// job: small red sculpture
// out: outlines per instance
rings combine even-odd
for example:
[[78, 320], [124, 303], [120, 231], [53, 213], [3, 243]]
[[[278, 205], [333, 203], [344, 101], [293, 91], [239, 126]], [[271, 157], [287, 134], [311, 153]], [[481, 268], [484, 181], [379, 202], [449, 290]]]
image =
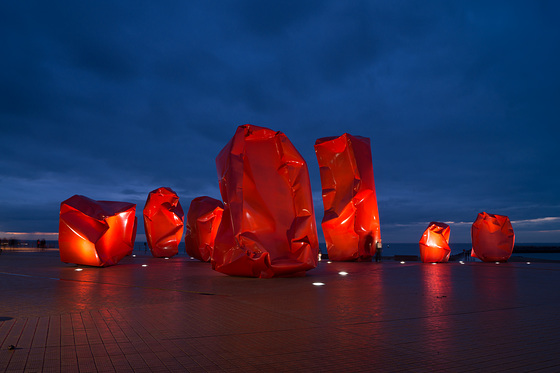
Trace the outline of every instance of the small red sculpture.
[[451, 251], [449, 246], [450, 228], [447, 224], [440, 222], [431, 222], [421, 238], [419, 243], [421, 260], [426, 263], [443, 262], [447, 262]]
[[94, 266], [108, 266], [117, 264], [122, 258], [132, 252], [136, 235], [136, 205], [131, 203], [107, 201], [96, 201], [80, 195], [75, 195], [61, 203], [59, 227], [59, 251], [62, 262]]
[[376, 245], [381, 242], [379, 217], [374, 180], [370, 142], [368, 138], [350, 135], [346, 133], [339, 137], [330, 137], [318, 139], [315, 144], [315, 150], [320, 169], [324, 214], [322, 222], [322, 227], [326, 242], [329, 259], [337, 261], [370, 261], [376, 250]]
[[230, 275], [266, 278], [278, 276], [298, 275], [317, 266], [318, 257], [318, 240], [309, 177], [306, 162], [283, 133], [251, 125], [243, 125], [238, 128], [234, 136], [218, 155], [216, 161], [224, 207], [223, 218], [217, 233], [212, 260], [212, 269]]
[[507, 216], [486, 213], [486, 211], [478, 214], [477, 218], [471, 227], [472, 249], [471, 257], [476, 257], [485, 262], [504, 262], [508, 260], [513, 251], [515, 236], [510, 220]]
[[178, 253], [178, 246], [182, 238], [184, 223], [184, 213], [176, 193], [171, 188], [161, 187], [150, 192], [143, 211], [144, 225], [147, 242], [153, 256], [156, 257], [172, 257]]
[[187, 215], [185, 242], [187, 254], [199, 260], [207, 262], [211, 260], [215, 240], [218, 229], [221, 222], [224, 206], [222, 202], [210, 197], [204, 196], [193, 199], [188, 210]]

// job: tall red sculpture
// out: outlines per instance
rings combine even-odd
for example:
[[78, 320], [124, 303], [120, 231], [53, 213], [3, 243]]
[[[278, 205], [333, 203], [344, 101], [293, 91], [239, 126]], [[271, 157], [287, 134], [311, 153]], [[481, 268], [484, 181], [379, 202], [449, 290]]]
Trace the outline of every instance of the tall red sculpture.
[[374, 180], [370, 142], [368, 138], [353, 136], [346, 133], [339, 137], [330, 137], [318, 139], [315, 144], [315, 150], [320, 169], [324, 214], [322, 222], [322, 227], [326, 242], [329, 259], [337, 261], [349, 261], [358, 260], [369, 261], [376, 252], [376, 244], [381, 241], [379, 217]]
[[213, 252], [216, 235], [221, 222], [224, 206], [222, 202], [210, 197], [204, 196], [193, 199], [188, 210], [187, 215], [186, 232], [185, 239], [186, 251], [188, 255], [202, 261], [209, 262]]
[[447, 224], [440, 222], [431, 222], [421, 238], [419, 243], [421, 260], [426, 263], [443, 262], [447, 262], [451, 251], [449, 246], [450, 228]]
[[148, 245], [154, 257], [172, 257], [178, 253], [178, 246], [182, 238], [184, 222], [184, 213], [176, 193], [171, 188], [161, 187], [150, 192], [147, 199], [143, 212], [144, 226]]
[[486, 262], [504, 262], [508, 260], [513, 251], [515, 236], [510, 220], [507, 216], [486, 213], [486, 211], [478, 214], [477, 218], [471, 227], [472, 249], [471, 256], [476, 257]]
[[136, 205], [131, 203], [107, 201], [96, 201], [80, 195], [75, 195], [61, 203], [59, 226], [59, 251], [62, 262], [94, 266], [107, 266], [116, 264], [125, 256], [132, 252], [136, 235]]
[[318, 258], [318, 243], [309, 177], [306, 162], [283, 133], [251, 125], [243, 125], [238, 128], [233, 138], [222, 150], [216, 158], [217, 169], [220, 180], [220, 190], [224, 204], [223, 218], [217, 233], [212, 261], [212, 265], [215, 270], [230, 275], [267, 278], [277, 276], [299, 275], [310, 269], [316, 267]]

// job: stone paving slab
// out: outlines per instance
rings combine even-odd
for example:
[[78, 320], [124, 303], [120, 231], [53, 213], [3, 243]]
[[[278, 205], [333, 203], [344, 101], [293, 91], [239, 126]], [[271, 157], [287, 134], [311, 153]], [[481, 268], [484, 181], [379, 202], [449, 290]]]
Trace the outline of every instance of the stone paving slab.
[[[452, 263], [432, 265], [415, 262], [352, 263], [322, 262], [304, 277], [272, 279], [230, 278], [211, 270], [210, 265], [179, 256], [167, 260], [138, 255], [124, 259], [116, 266], [104, 268], [87, 267], [61, 263], [56, 253], [5, 253], [0, 256], [0, 372], [305, 372], [408, 371], [412, 372], [533, 371], [560, 371], [560, 294], [557, 289], [560, 278], [560, 265], [553, 263]], [[324, 286], [314, 286], [313, 282], [323, 282]]]

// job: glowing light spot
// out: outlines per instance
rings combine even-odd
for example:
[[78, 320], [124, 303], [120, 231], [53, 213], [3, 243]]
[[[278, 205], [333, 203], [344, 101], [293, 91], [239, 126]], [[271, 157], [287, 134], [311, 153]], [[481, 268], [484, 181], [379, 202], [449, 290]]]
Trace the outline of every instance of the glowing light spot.
[[147, 264], [143, 264], [142, 267], [147, 267]]
[[195, 259], [193, 258], [195, 257], [190, 257], [191, 260]]
[[170, 258], [168, 257], [163, 258], [167, 260]]
[[324, 286], [325, 284], [321, 282], [314, 282], [313, 285], [316, 286]]
[[84, 269], [80, 268], [76, 268], [75, 271], [81, 271]]
[[330, 264], [333, 262], [331, 261], [326, 262], [329, 264]]
[[401, 261], [400, 264], [405, 264], [405, 261]]
[[339, 272], [339, 275], [345, 276], [349, 274], [348, 273], [344, 271], [340, 271], [342, 272]]
[[532, 263], [530, 262], [525, 263], [528, 265], [529, 265]]
[[132, 257], [136, 257], [135, 253], [134, 255], [133, 253]]
[[435, 262], [430, 263], [434, 265], [438, 263]]
[[500, 264], [500, 262], [495, 262], [495, 264]]
[[464, 264], [464, 261], [459, 261], [460, 264]]

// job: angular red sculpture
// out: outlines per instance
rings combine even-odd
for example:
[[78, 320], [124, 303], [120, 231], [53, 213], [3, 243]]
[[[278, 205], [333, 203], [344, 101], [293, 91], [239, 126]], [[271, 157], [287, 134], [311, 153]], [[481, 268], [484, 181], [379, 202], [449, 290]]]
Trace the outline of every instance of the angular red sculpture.
[[193, 199], [190, 205], [187, 215], [186, 232], [185, 239], [186, 251], [188, 255], [202, 261], [209, 262], [212, 256], [216, 235], [221, 222], [224, 206], [222, 202], [210, 197], [204, 196]]
[[212, 261], [212, 269], [230, 275], [266, 278], [278, 276], [299, 275], [310, 269], [316, 267], [318, 259], [318, 242], [309, 177], [306, 162], [283, 133], [251, 125], [243, 125], [238, 128], [233, 138], [222, 150], [216, 158], [216, 162], [220, 183], [220, 191], [225, 205], [222, 222], [217, 233]]
[[144, 225], [147, 242], [153, 256], [156, 257], [172, 257], [178, 253], [178, 246], [182, 238], [184, 223], [184, 213], [176, 193], [171, 188], [161, 187], [150, 192], [147, 199], [143, 212]]
[[446, 262], [448, 261], [450, 254], [449, 240], [450, 234], [450, 228], [447, 224], [440, 222], [431, 222], [421, 238], [419, 243], [421, 260], [425, 263]]
[[324, 214], [322, 226], [327, 248], [329, 259], [336, 261], [370, 261], [376, 250], [377, 243], [381, 241], [379, 217], [374, 180], [370, 142], [368, 138], [354, 136], [346, 133], [339, 137], [330, 137], [318, 139], [315, 144], [315, 150], [320, 169]]
[[132, 252], [136, 235], [137, 222], [135, 217], [136, 205], [131, 203], [108, 201], [96, 201], [80, 195], [75, 195], [61, 203], [59, 226], [59, 251], [62, 262], [102, 267], [116, 264], [125, 256]]
[[477, 218], [471, 227], [472, 249], [471, 257], [476, 257], [485, 262], [504, 262], [508, 260], [513, 251], [515, 236], [510, 220], [507, 216], [486, 213], [486, 211], [478, 214]]

